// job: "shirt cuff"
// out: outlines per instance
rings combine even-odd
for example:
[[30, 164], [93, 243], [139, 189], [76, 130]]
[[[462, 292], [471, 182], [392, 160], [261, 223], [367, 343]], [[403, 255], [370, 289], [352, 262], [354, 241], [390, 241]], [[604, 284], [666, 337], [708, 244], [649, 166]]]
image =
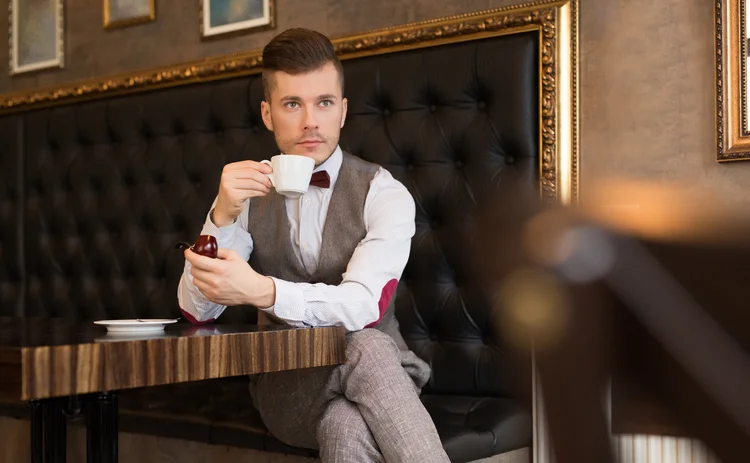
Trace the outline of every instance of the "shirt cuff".
[[283, 320], [293, 322], [305, 322], [305, 301], [303, 289], [294, 283], [271, 277], [274, 282], [276, 295], [274, 306], [260, 309]]

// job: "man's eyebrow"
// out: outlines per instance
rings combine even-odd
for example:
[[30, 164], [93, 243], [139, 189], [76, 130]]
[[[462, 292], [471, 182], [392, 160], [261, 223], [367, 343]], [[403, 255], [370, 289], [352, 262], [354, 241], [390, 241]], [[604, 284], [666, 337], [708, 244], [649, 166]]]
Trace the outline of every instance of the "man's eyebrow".
[[[303, 100], [299, 96], [291, 95], [287, 95], [280, 98], [280, 102], [289, 102], [291, 101], [296, 102], [300, 102]], [[324, 94], [317, 97], [317, 101], [326, 100], [338, 100], [337, 96], [333, 94]]]

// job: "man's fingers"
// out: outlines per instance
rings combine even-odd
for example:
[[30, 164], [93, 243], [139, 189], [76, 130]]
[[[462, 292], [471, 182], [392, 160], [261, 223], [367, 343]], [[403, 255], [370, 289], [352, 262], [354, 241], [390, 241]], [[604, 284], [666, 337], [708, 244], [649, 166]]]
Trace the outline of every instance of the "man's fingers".
[[194, 279], [193, 282], [196, 287], [201, 293], [205, 297], [211, 300], [211, 297], [212, 291], [209, 285], [201, 280], [197, 279]]
[[267, 164], [249, 160], [244, 161], [240, 161], [233, 163], [227, 164], [225, 167], [226, 171], [230, 171], [235, 172], [235, 171], [252, 170], [258, 171], [262, 173], [272, 173], [272, 168]]
[[220, 268], [220, 263], [215, 259], [205, 256], [200, 255], [194, 252], [190, 249], [186, 249], [184, 253], [186, 260], [191, 263], [192, 267], [208, 272], [215, 272]]
[[256, 179], [260, 181], [264, 178], [267, 178], [265, 174], [255, 169], [242, 169], [240, 170], [233, 171], [228, 174], [230, 178], [239, 179]]
[[267, 176], [255, 172], [261, 177], [255, 178], [237, 178], [229, 180], [225, 185], [226, 187], [241, 190], [253, 190], [268, 193], [272, 185]]
[[193, 277], [193, 282], [198, 281], [205, 284], [209, 286], [214, 286], [216, 276], [212, 273], [192, 266], [191, 270], [191, 274]]
[[217, 257], [218, 259], [227, 260], [237, 258], [239, 258], [239, 255], [234, 251], [230, 249], [222, 248], [218, 248], [217, 253]]

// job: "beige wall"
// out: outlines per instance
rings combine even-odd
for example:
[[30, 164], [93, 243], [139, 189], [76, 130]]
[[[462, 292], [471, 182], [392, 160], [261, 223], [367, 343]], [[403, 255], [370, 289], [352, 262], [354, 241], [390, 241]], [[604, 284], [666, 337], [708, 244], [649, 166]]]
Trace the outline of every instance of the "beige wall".
[[582, 0], [581, 28], [582, 158], [582, 193], [584, 197], [593, 181], [604, 176], [621, 175], [642, 179], [678, 181], [709, 194], [719, 195], [738, 205], [750, 205], [750, 162], [719, 164], [715, 162], [714, 2], [702, 0]]
[[[487, 0], [276, 0], [277, 26], [275, 30], [257, 32], [230, 37], [201, 39], [198, 20], [200, 0], [156, 0], [157, 21], [122, 29], [104, 30], [102, 26], [102, 7], [104, 0], [64, 0], [66, 15], [66, 69], [10, 77], [7, 72], [0, 73], [0, 89], [23, 89], [138, 69], [158, 67], [236, 51], [260, 48], [276, 33], [290, 27], [308, 27], [317, 29], [331, 36], [338, 36], [425, 19], [486, 9], [493, 3], [499, 5], [503, 2]], [[8, 15], [0, 13], [0, 30], [8, 31]], [[8, 47], [4, 46], [0, 48], [0, 63], [8, 63]], [[6, 12], [9, 0], [0, 0], [0, 12]]]
[[[750, 161], [719, 165], [714, 160], [714, 41], [713, 1], [703, 0], [581, 0], [581, 26], [582, 194], [585, 198], [593, 181], [611, 175], [685, 182], [743, 205], [750, 204], [750, 194], [742, 185], [750, 180]], [[166, 65], [221, 53], [261, 47], [276, 31], [270, 31], [224, 39], [201, 41], [198, 27], [198, 0], [157, 0], [157, 22], [116, 31], [104, 31], [101, 26], [101, 0], [66, 0], [67, 22], [67, 69], [10, 78], [6, 72], [0, 73], [0, 88], [5, 91], [63, 82], [105, 74]], [[277, 31], [294, 26], [312, 27], [334, 36], [425, 19], [520, 3], [516, 0], [277, 0]], [[7, 47], [0, 47], [0, 62], [7, 63]], [[7, 30], [7, 15], [0, 15], [0, 29]], [[0, 0], [0, 11], [6, 11], [8, 0]]]

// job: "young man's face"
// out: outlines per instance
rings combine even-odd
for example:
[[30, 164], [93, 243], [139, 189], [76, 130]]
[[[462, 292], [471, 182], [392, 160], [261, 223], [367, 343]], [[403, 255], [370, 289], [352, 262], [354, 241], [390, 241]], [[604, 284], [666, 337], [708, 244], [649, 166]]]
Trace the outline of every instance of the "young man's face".
[[308, 156], [315, 160], [317, 166], [326, 160], [335, 149], [339, 141], [340, 131], [344, 124], [348, 102], [343, 97], [339, 75], [333, 63], [328, 63], [319, 69], [305, 74], [293, 75], [282, 72], [275, 72], [273, 76], [273, 84], [270, 94], [270, 101], [264, 101], [261, 105], [262, 117], [267, 128], [273, 132], [278, 146], [282, 153]]

